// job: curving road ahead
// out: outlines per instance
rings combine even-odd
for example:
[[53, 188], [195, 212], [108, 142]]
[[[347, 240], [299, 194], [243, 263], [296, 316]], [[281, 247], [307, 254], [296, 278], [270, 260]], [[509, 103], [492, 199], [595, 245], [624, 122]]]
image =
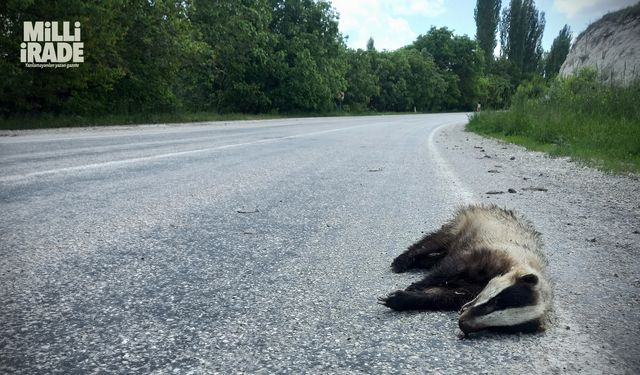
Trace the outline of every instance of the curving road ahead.
[[[622, 373], [630, 368], [599, 357], [599, 345], [592, 350], [576, 349], [590, 338], [578, 332], [575, 341], [562, 334], [511, 336], [487, 335], [476, 340], [459, 340], [456, 313], [396, 314], [376, 304], [376, 297], [413, 282], [419, 275], [394, 275], [388, 270], [391, 259], [425, 231], [439, 227], [455, 206], [479, 197], [463, 179], [437, 137], [442, 130], [467, 121], [467, 114], [323, 118], [45, 131], [0, 138], [0, 373], [258, 373], [491, 373], [524, 372], [535, 373], [609, 370]], [[596, 367], [567, 364], [588, 353]], [[562, 312], [563, 322], [579, 319]]]

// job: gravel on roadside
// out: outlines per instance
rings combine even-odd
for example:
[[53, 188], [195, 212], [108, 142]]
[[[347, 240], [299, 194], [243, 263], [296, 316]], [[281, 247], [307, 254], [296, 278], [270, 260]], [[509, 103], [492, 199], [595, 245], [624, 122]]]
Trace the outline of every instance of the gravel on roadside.
[[615, 175], [590, 168], [565, 157], [551, 157], [543, 153], [528, 151], [522, 147], [463, 131], [463, 125], [443, 128], [436, 136], [436, 144], [458, 175], [463, 187], [471, 190], [472, 195], [484, 203], [493, 203], [518, 210], [531, 220], [542, 234], [549, 263], [548, 271], [555, 284], [555, 321], [550, 333], [565, 331], [579, 331], [588, 338], [585, 342], [576, 341], [576, 345], [586, 345], [601, 353], [611, 353], [609, 360], [633, 372], [640, 370], [640, 349], [638, 338], [640, 331], [640, 310], [636, 309], [640, 301], [640, 175]]

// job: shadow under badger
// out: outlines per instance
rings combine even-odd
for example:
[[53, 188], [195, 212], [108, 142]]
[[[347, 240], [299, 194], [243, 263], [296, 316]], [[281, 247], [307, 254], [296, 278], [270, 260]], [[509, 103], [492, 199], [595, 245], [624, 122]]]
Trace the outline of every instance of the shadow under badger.
[[395, 259], [392, 264], [393, 271], [398, 273], [413, 269], [432, 269], [423, 280], [410, 285], [405, 291], [399, 290], [379, 299], [381, 304], [398, 311], [415, 310], [460, 310], [459, 327], [466, 334], [487, 329], [505, 332], [533, 332], [543, 329], [545, 318], [551, 304], [551, 288], [543, 273], [546, 265], [546, 259], [540, 250], [541, 246], [540, 234], [534, 229], [531, 223], [514, 212], [494, 206], [472, 205], [459, 210], [452, 221], [445, 224], [438, 231], [428, 234]]

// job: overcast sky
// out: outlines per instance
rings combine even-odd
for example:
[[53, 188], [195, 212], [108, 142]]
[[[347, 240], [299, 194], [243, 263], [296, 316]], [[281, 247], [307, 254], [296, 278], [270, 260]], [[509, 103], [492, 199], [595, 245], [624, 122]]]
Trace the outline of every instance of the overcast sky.
[[[476, 0], [330, 0], [340, 15], [340, 29], [344, 36], [348, 36], [347, 45], [353, 48], [365, 48], [369, 36], [374, 38], [376, 49], [392, 50], [411, 43], [418, 35], [426, 33], [431, 26], [441, 27], [446, 26], [457, 34], [465, 34], [472, 38], [475, 38], [475, 22], [473, 16]], [[566, 23], [572, 28], [574, 38], [592, 22], [608, 12], [617, 10], [636, 3], [636, 0], [535, 0], [537, 9], [545, 12], [546, 24], [543, 39], [543, 49], [548, 50], [553, 40]], [[510, 0], [502, 0], [503, 8], [509, 4]]]

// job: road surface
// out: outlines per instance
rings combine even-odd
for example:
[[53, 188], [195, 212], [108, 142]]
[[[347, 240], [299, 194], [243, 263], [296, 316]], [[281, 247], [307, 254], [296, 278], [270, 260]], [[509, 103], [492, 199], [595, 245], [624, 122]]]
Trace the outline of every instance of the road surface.
[[[566, 225], [571, 205], [559, 193], [522, 190], [517, 194], [485, 195], [486, 187], [502, 180], [523, 181], [517, 166], [493, 166], [512, 154], [527, 160], [529, 153], [461, 132], [467, 114], [321, 118], [27, 132], [0, 140], [0, 373], [173, 373], [178, 374], [227, 373], [347, 373], [633, 373], [639, 369], [638, 348], [638, 262], [633, 258], [620, 270], [591, 275], [586, 271], [614, 261], [618, 253], [596, 252], [599, 245], [607, 249], [606, 235], [587, 242], [589, 226], [576, 219]], [[556, 282], [556, 318], [547, 332], [536, 335], [485, 335], [469, 340], [460, 340], [456, 312], [396, 313], [376, 304], [376, 298], [419, 279], [421, 274], [391, 274], [388, 264], [408, 245], [449, 218], [458, 204], [490, 200], [517, 208], [532, 219], [552, 246], [550, 271]], [[630, 234], [622, 251], [637, 253], [637, 235]], [[619, 225], [624, 234], [636, 228], [638, 217]], [[588, 257], [574, 255], [578, 245], [595, 249]], [[545, 207], [558, 205], [557, 201], [566, 202], [561, 216]], [[580, 234], [567, 240], [567, 226], [572, 224]], [[530, 168], [559, 161], [533, 159]], [[555, 179], [541, 173], [536, 183]], [[600, 300], [607, 295], [622, 304]], [[497, 167], [502, 174], [486, 172]]]

